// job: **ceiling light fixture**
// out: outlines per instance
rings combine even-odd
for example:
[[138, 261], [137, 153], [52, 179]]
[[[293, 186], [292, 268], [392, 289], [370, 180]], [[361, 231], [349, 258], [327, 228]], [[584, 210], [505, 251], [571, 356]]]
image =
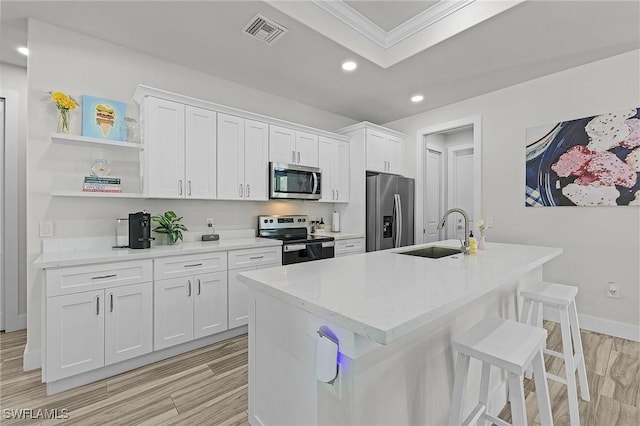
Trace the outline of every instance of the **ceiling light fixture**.
[[423, 101], [424, 97], [423, 95], [415, 95], [411, 97], [411, 101], [414, 103], [418, 103], [422, 101]]
[[26, 47], [18, 47], [17, 50], [20, 53], [26, 56], [30, 55], [29, 54], [29, 49]]
[[352, 71], [356, 69], [357, 68], [357, 64], [353, 61], [347, 61], [342, 64], [342, 69], [346, 71]]

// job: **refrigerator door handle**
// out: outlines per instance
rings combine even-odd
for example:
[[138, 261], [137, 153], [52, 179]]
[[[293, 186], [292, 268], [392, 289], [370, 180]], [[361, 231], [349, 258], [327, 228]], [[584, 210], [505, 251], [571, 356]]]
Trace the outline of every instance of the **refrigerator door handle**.
[[403, 223], [402, 201], [401, 198], [400, 194], [396, 194], [398, 202], [398, 222], [399, 220], [398, 227], [398, 242], [397, 246], [400, 247], [402, 242], [402, 236], [404, 224]]
[[393, 244], [394, 248], [399, 247], [400, 222], [401, 221], [399, 211], [399, 194], [394, 194], [393, 217], [393, 221], [395, 229], [394, 236], [394, 240]]

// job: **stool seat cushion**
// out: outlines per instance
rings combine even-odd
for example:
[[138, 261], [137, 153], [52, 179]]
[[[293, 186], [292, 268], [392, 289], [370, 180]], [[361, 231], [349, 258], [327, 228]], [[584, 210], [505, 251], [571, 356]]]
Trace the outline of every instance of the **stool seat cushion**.
[[545, 345], [547, 334], [547, 330], [510, 320], [489, 317], [484, 319], [460, 336], [453, 340], [452, 345], [453, 349], [457, 351], [516, 374], [523, 374], [533, 358]]
[[554, 304], [567, 306], [574, 301], [578, 291], [577, 287], [561, 284], [541, 281], [541, 282], [532, 283], [521, 291], [521, 296], [536, 301], [538, 301], [544, 304]]

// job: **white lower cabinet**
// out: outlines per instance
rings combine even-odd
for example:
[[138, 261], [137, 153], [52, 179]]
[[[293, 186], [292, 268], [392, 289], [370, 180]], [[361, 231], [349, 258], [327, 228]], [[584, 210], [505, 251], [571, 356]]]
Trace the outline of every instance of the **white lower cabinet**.
[[154, 351], [227, 330], [227, 271], [217, 272], [155, 281], [154, 289]]
[[47, 299], [46, 331], [46, 381], [54, 381], [148, 353], [152, 351], [152, 282], [51, 297]]
[[335, 257], [339, 257], [361, 253], [365, 253], [365, 238], [350, 238], [348, 239], [335, 240]]
[[249, 324], [248, 323], [248, 292], [247, 285], [239, 280], [238, 275], [240, 273], [282, 265], [282, 248], [279, 246], [255, 249], [236, 250], [228, 252], [229, 269], [228, 274], [228, 321], [229, 329]]

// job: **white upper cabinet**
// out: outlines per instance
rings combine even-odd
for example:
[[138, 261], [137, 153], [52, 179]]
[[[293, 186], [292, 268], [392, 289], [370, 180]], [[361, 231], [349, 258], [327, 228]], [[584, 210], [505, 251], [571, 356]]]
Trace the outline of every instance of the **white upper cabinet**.
[[224, 114], [218, 114], [218, 199], [249, 200], [267, 200], [268, 150], [269, 143], [268, 124]]
[[147, 97], [143, 106], [144, 114], [144, 131], [146, 161], [145, 176], [146, 196], [162, 198], [193, 198], [212, 199], [216, 197], [216, 112], [152, 97]]
[[322, 171], [322, 197], [320, 201], [331, 202], [349, 202], [350, 155], [349, 150], [349, 143], [344, 141], [323, 137], [319, 137], [319, 166]]
[[216, 198], [216, 112], [186, 105], [185, 152], [185, 175], [186, 183], [185, 196], [189, 198], [210, 199]]
[[404, 171], [404, 139], [398, 137], [378, 130], [366, 129], [366, 170], [401, 175]]
[[148, 196], [174, 198], [182, 197], [184, 191], [185, 151], [185, 105], [156, 98], [148, 97], [144, 106], [144, 133], [145, 153], [147, 157], [144, 182]]
[[269, 161], [291, 164], [297, 164], [312, 167], [318, 167], [318, 136], [313, 134], [302, 132], [279, 126], [271, 125], [269, 133]]

